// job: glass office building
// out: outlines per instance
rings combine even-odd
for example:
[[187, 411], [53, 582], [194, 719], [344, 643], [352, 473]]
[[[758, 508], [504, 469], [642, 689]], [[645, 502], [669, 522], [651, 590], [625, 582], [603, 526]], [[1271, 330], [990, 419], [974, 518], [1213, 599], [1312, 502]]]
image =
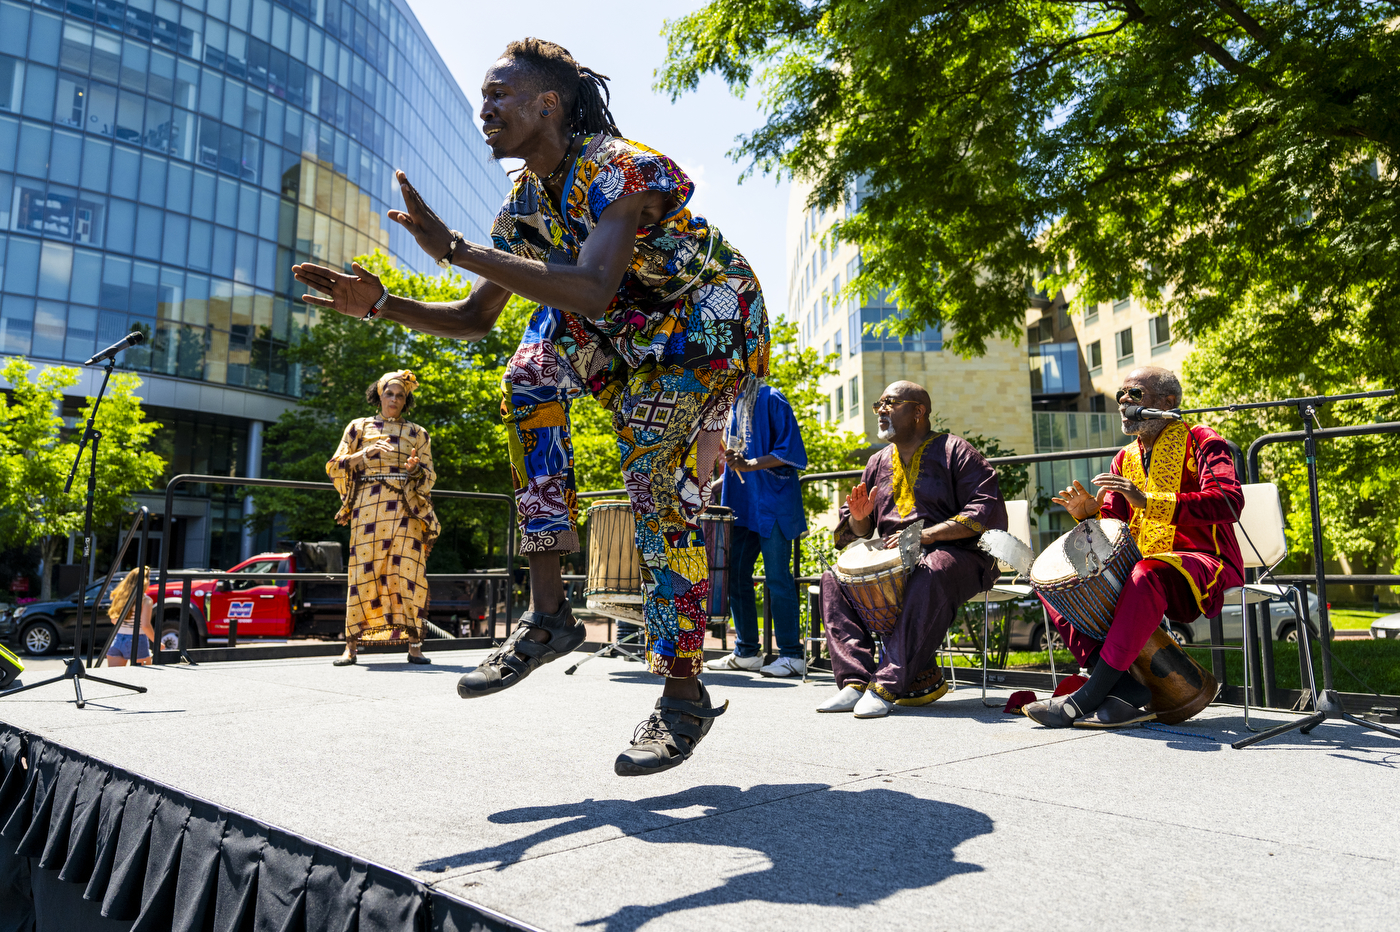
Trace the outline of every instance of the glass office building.
[[[140, 327], [152, 336], [146, 346], [124, 353], [120, 364], [146, 377], [146, 400], [155, 418], [179, 426], [171, 453], [206, 435], [208, 449], [186, 449], [171, 472], [219, 462], [241, 475], [256, 474], [262, 423], [274, 419], [302, 394], [302, 374], [284, 358], [287, 345], [311, 322], [289, 268], [306, 259], [337, 267], [378, 247], [412, 270], [433, 272], [434, 264], [384, 212], [401, 201], [391, 171], [402, 167], [439, 213], [471, 239], [482, 241], [509, 185], [476, 130], [473, 107], [402, 0], [247, 0], [0, 0], [0, 354], [72, 364]], [[181, 534], [179, 562], [227, 566], [237, 532], [242, 503], [218, 503], [203, 507], [204, 533]]]

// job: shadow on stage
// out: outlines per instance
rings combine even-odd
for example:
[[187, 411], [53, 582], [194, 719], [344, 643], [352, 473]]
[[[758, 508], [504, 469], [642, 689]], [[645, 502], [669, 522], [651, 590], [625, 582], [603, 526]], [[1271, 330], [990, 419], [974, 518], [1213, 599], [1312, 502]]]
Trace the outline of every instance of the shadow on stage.
[[[735, 860], [755, 868], [726, 876], [720, 885], [660, 902], [622, 906], [610, 915], [578, 923], [610, 932], [631, 932], [660, 915], [697, 908], [754, 901], [781, 904], [817, 904], [855, 909], [905, 890], [929, 887], [958, 874], [981, 872], [982, 866], [957, 860], [955, 851], [962, 842], [993, 832], [993, 819], [979, 811], [886, 788], [836, 789], [822, 783], [758, 785], [748, 789], [714, 784], [641, 800], [585, 800], [572, 804], [526, 807], [498, 812], [489, 818], [495, 824], [549, 823], [516, 840], [422, 863], [418, 869], [439, 872], [477, 866], [500, 871], [531, 857], [538, 846], [607, 827], [654, 845], [711, 845], [752, 851], [755, 855]], [[640, 868], [626, 888], [648, 899], [664, 894], [663, 874]], [[678, 858], [656, 865], [661, 870], [684, 861]]]

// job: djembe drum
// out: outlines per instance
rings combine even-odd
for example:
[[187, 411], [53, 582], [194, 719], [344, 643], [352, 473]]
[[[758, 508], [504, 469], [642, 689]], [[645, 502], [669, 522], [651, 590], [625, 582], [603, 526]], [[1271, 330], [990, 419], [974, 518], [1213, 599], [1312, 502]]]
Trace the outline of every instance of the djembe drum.
[[862, 621], [873, 633], [886, 634], [893, 630], [900, 616], [907, 579], [912, 568], [900, 548], [885, 548], [882, 540], [868, 541], [860, 540], [847, 547], [838, 557], [833, 572]]
[[730, 613], [728, 583], [732, 565], [732, 548], [734, 521], [732, 509], [722, 506], [710, 506], [697, 516], [697, 522], [704, 538], [708, 567], [709, 591], [705, 606], [710, 623], [728, 623]]
[[636, 544], [636, 519], [629, 501], [598, 501], [588, 508], [588, 570], [584, 593], [587, 606], [641, 622], [644, 599], [640, 568], [640, 556]]
[[[1029, 575], [1031, 586], [1076, 631], [1101, 642], [1107, 635], [1121, 590], [1142, 555], [1126, 524], [1116, 519], [1087, 519], [1051, 544], [1034, 562]], [[1218, 693], [1218, 681], [1187, 654], [1160, 628], [1156, 629], [1128, 671], [1152, 693], [1148, 707], [1163, 724], [1175, 724], [1189, 719], [1208, 705]]]

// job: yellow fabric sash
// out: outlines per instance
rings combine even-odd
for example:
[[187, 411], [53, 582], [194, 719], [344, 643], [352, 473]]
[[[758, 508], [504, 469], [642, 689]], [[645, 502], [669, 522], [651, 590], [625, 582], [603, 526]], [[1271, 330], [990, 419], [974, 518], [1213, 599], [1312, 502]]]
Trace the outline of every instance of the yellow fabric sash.
[[1197, 469], [1194, 460], [1188, 463], [1189, 438], [1187, 426], [1176, 421], [1161, 432], [1153, 445], [1149, 471], [1144, 472], [1140, 445], [1137, 441], [1125, 448], [1122, 466], [1123, 475], [1145, 493], [1148, 502], [1144, 508], [1134, 509], [1129, 529], [1144, 557], [1172, 551], [1177, 528], [1172, 522], [1181, 485], [1184, 466], [1193, 472]]
[[920, 474], [922, 455], [929, 444], [937, 435], [930, 433], [929, 437], [921, 444], [914, 454], [907, 472], [901, 459], [897, 446], [891, 443], [892, 483], [897, 513], [902, 518], [906, 518], [914, 511], [916, 504], [914, 488]]

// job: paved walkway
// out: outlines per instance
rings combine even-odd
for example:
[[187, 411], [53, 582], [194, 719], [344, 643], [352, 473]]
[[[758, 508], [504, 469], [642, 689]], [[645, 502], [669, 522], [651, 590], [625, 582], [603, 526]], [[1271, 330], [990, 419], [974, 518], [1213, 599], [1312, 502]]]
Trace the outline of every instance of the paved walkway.
[[77, 711], [66, 683], [0, 701], [0, 718], [256, 817], [414, 875], [443, 889], [545, 929], [652, 930], [743, 929], [839, 930], [1292, 929], [1394, 929], [1400, 907], [1400, 741], [1332, 723], [1239, 752], [1227, 745], [1243, 732], [1239, 709], [1219, 708], [1172, 731], [1060, 732], [981, 706], [976, 690], [962, 689], [932, 706], [873, 721], [814, 714], [830, 679], [807, 684], [727, 674], [706, 677], [714, 697], [733, 704], [690, 763], [654, 778], [616, 778], [611, 762], [651, 707], [657, 685], [637, 664], [598, 659], [568, 677], [556, 662], [507, 695], [467, 703], [455, 697], [455, 678], [482, 654], [440, 653], [431, 668], [386, 661], [335, 669], [324, 659], [117, 670], [102, 674], [150, 686], [143, 696], [89, 684], [87, 709]]

